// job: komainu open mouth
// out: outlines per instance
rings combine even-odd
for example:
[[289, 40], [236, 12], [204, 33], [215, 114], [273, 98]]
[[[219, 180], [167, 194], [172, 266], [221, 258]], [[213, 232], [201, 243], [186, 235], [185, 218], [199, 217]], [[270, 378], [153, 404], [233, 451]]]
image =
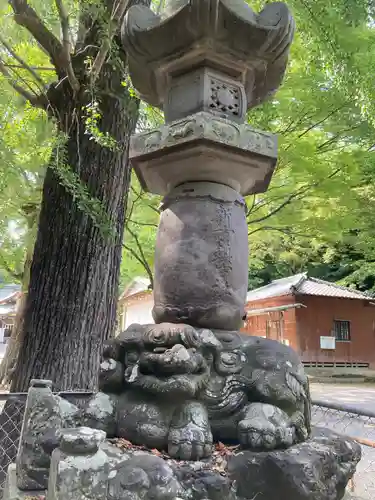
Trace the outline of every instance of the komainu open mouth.
[[205, 359], [195, 348], [188, 349], [179, 343], [170, 348], [159, 346], [150, 351], [145, 351], [141, 353], [139, 359], [136, 364], [126, 369], [125, 374], [125, 381], [134, 387], [139, 387], [152, 392], [165, 393], [174, 393], [184, 395], [194, 396], [208, 378], [209, 372], [209, 368]]
[[182, 344], [177, 344], [170, 349], [165, 349], [161, 347], [156, 348], [151, 352], [143, 352], [140, 358], [140, 371], [145, 374], [152, 374], [164, 376], [180, 374], [191, 374], [198, 373], [203, 370], [206, 364], [203, 356], [194, 349], [186, 349]]

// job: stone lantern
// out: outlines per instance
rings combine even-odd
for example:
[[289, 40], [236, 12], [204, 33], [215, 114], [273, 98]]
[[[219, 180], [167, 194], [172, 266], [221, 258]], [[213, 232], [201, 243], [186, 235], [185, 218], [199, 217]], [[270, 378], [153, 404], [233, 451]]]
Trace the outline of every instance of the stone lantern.
[[133, 136], [130, 148], [130, 159], [141, 184], [146, 191], [164, 196], [161, 219], [156, 242], [154, 304], [153, 316], [156, 322], [188, 323], [194, 326], [225, 330], [237, 330], [244, 316], [248, 274], [248, 245], [245, 196], [266, 191], [277, 161], [277, 141], [275, 135], [254, 129], [245, 123], [247, 110], [261, 103], [275, 92], [282, 81], [294, 30], [294, 21], [287, 7], [282, 3], [268, 4], [260, 14], [255, 14], [243, 0], [170, 0], [160, 17], [144, 6], [135, 6], [129, 9], [123, 28], [122, 38], [129, 57], [130, 74], [134, 85], [146, 102], [163, 109], [166, 123], [158, 128]]
[[[311, 404], [308, 379], [298, 356], [291, 348], [272, 340], [237, 333], [243, 316], [247, 289], [248, 255], [245, 195], [266, 191], [276, 162], [276, 138], [267, 132], [256, 131], [244, 123], [246, 111], [274, 93], [282, 80], [294, 29], [293, 20], [285, 4], [270, 4], [258, 16], [241, 0], [171, 0], [160, 17], [145, 7], [132, 6], [125, 19], [123, 37], [133, 83], [147, 102], [164, 110], [166, 125], [131, 138], [130, 157], [143, 189], [164, 196], [156, 247], [154, 325], [134, 324], [105, 345], [99, 372], [99, 391], [78, 408], [64, 397], [52, 394], [49, 381], [33, 381], [28, 397], [16, 465], [10, 465], [3, 500], [40, 496], [48, 486], [47, 500], [114, 499], [174, 500], [179, 499], [233, 500], [248, 499], [340, 500], [359, 460], [361, 447], [349, 438], [317, 429], [311, 434]], [[236, 444], [228, 454], [213, 453], [213, 443]], [[122, 437], [121, 450], [102, 440]]]

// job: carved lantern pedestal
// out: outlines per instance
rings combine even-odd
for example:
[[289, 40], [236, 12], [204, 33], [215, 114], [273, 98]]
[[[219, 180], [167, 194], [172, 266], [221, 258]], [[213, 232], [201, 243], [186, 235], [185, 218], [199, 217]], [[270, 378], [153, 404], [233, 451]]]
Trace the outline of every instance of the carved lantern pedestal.
[[245, 123], [246, 111], [274, 93], [282, 80], [294, 28], [293, 20], [285, 4], [270, 4], [258, 16], [241, 0], [203, 0], [169, 1], [161, 18], [142, 6], [130, 7], [124, 26], [122, 39], [128, 53], [131, 77], [135, 86], [148, 103], [163, 108], [166, 124], [157, 129], [133, 136], [129, 155], [143, 189], [165, 196], [157, 240], [155, 257], [154, 318], [156, 322], [186, 323], [195, 326], [227, 330], [238, 329], [244, 316], [247, 287], [248, 259], [246, 209], [242, 196], [267, 191], [277, 159], [277, 138], [271, 134], [255, 130]]

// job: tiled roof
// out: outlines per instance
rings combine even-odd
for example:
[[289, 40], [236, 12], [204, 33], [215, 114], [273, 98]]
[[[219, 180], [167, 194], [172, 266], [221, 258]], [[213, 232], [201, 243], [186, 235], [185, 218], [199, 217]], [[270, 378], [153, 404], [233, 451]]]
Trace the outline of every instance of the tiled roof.
[[134, 295], [140, 292], [148, 291], [149, 289], [150, 284], [150, 280], [146, 278], [140, 277], [135, 277], [129, 284], [125, 289], [123, 293], [121, 294], [120, 299], [121, 300]]
[[0, 284], [0, 303], [5, 302], [9, 299], [10, 299], [19, 292], [21, 292], [21, 285], [17, 284]]
[[3, 316], [12, 315], [16, 313], [16, 305], [15, 303], [12, 303], [8, 304], [0, 304], [0, 317]]
[[308, 295], [312, 295], [329, 296], [342, 298], [346, 298], [368, 300], [374, 300], [371, 296], [365, 293], [356, 290], [341, 286], [325, 281], [315, 278], [306, 278], [298, 287], [296, 291], [298, 293]]
[[304, 280], [306, 276], [305, 274], [299, 274], [292, 276], [272, 281], [271, 283], [260, 288], [248, 292], [247, 297], [247, 301], [258, 300], [266, 298], [291, 294], [294, 286], [295, 287], [298, 285], [300, 281]]
[[260, 288], [248, 292], [247, 297], [247, 302], [268, 298], [286, 295], [296, 294], [321, 296], [343, 298], [367, 300], [374, 300], [370, 295], [348, 288], [315, 278], [308, 277], [306, 273], [299, 274], [273, 281], [269, 284]]

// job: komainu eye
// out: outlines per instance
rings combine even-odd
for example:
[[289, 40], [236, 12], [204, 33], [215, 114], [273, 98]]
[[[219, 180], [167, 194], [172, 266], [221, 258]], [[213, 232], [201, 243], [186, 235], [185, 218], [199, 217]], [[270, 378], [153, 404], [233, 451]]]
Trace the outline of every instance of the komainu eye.
[[228, 366], [233, 366], [237, 365], [239, 361], [237, 353], [233, 353], [235, 352], [231, 353], [225, 353], [221, 354], [221, 359], [222, 363]]
[[138, 360], [139, 359], [139, 355], [138, 352], [134, 351], [129, 351], [131, 352], [126, 353], [126, 364], [129, 365], [135, 364]]

